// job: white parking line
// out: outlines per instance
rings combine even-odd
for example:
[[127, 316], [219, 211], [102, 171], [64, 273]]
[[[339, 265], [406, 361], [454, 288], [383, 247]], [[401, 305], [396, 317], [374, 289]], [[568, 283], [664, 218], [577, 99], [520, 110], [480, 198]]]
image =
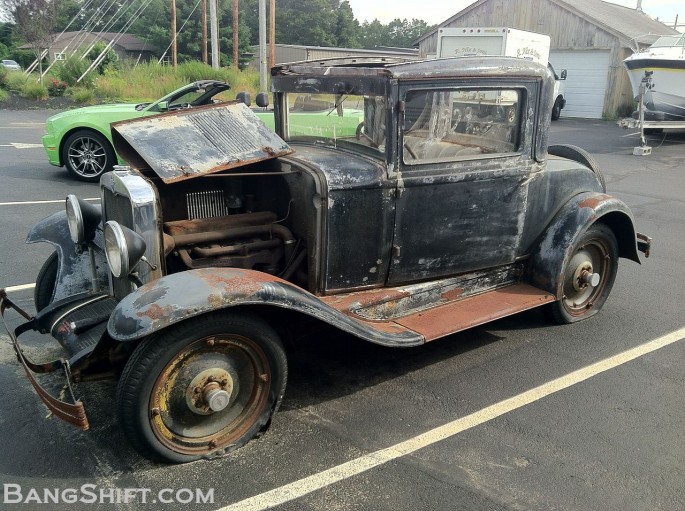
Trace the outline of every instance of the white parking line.
[[[65, 202], [65, 198], [60, 200], [50, 200], [28, 201], [6, 202], [0, 202], [0, 206], [26, 205], [46, 204], [63, 203]], [[87, 198], [83, 200], [92, 201], [100, 201], [100, 198]]]
[[14, 292], [31, 289], [35, 288], [35, 283], [32, 283], [28, 284], [18, 285], [6, 287], [5, 290], [7, 292]]
[[262, 511], [289, 502], [330, 485], [344, 480], [443, 440], [482, 424], [579, 383], [685, 338], [685, 327], [636, 347], [590, 365], [512, 397], [414, 437], [406, 441], [352, 460], [324, 471], [222, 508], [216, 511]]

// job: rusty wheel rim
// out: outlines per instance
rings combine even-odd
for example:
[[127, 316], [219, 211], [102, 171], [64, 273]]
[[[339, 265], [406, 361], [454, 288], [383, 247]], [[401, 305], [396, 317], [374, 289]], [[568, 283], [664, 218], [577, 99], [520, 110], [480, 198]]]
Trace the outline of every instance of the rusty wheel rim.
[[[609, 248], [603, 240], [596, 238], [590, 240], [574, 252], [565, 270], [563, 291], [564, 295], [562, 302], [566, 311], [573, 316], [581, 316], [588, 313], [602, 295], [609, 279], [612, 263]], [[583, 280], [591, 280], [589, 276], [599, 274], [599, 282], [594, 286]]]
[[[269, 362], [264, 352], [257, 343], [247, 337], [236, 335], [213, 335], [194, 341], [174, 356], [161, 372], [155, 381], [149, 403], [148, 416], [153, 433], [162, 444], [175, 452], [195, 455], [228, 448], [246, 434], [262, 415], [268, 403], [271, 377]], [[209, 406], [209, 402], [225, 407], [216, 411]], [[223, 393], [217, 401], [216, 396], [217, 391]]]

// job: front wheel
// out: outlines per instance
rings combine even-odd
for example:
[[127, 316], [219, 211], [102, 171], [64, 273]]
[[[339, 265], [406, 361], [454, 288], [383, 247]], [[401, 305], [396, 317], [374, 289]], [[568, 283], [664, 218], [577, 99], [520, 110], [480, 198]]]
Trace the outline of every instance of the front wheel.
[[608, 226], [598, 223], [591, 226], [580, 238], [576, 244], [571, 255], [562, 272], [563, 284], [563, 295], [561, 300], [546, 305], [546, 312], [553, 321], [559, 324], [569, 324], [591, 317], [599, 311], [609, 295], [616, 277], [618, 266], [618, 246], [615, 236]]
[[64, 143], [62, 151], [62, 160], [67, 170], [79, 180], [91, 182], [97, 182], [103, 173], [112, 170], [115, 160], [115, 154], [108, 140], [101, 134], [91, 130], [78, 130], [70, 135]]
[[269, 325], [250, 315], [231, 312], [218, 312], [210, 315], [194, 318], [143, 340], [128, 360], [118, 385], [117, 402], [120, 423], [131, 443], [142, 455], [152, 460], [179, 463], [186, 462], [236, 449], [266, 429], [283, 396], [287, 380], [287, 362], [282, 344], [277, 334]]

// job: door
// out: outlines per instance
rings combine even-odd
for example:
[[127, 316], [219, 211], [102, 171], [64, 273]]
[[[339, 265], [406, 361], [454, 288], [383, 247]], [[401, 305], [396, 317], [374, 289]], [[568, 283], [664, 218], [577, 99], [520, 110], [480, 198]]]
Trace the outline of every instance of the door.
[[399, 151], [400, 157], [401, 177], [398, 181], [393, 253], [388, 280], [389, 285], [437, 278], [480, 269], [490, 268], [514, 262], [518, 251], [527, 202], [528, 182], [532, 166], [531, 153], [532, 127], [525, 131], [523, 119], [532, 120], [533, 110], [526, 107], [528, 94], [525, 88], [466, 88], [440, 89], [407, 88], [402, 94], [404, 110]]
[[563, 112], [563, 117], [598, 118], [602, 117], [610, 63], [610, 55], [608, 50], [578, 51], [565, 51], [558, 50], [550, 52], [550, 62], [558, 73], [563, 69], [567, 70], [567, 78], [565, 82], [565, 94], [567, 102]]

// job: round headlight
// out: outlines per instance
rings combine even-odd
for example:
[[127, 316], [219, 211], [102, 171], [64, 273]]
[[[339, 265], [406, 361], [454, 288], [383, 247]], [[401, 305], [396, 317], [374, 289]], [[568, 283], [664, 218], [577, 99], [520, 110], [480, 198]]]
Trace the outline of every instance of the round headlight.
[[71, 238], [74, 243], [81, 245], [93, 239], [97, 228], [101, 220], [101, 211], [99, 207], [77, 198], [75, 195], [71, 194], [66, 197], [66, 216]]
[[112, 273], [116, 278], [127, 275], [132, 271], [143, 256], [146, 249], [146, 244], [143, 238], [138, 234], [114, 221], [107, 221], [104, 230], [105, 252], [106, 258]]

